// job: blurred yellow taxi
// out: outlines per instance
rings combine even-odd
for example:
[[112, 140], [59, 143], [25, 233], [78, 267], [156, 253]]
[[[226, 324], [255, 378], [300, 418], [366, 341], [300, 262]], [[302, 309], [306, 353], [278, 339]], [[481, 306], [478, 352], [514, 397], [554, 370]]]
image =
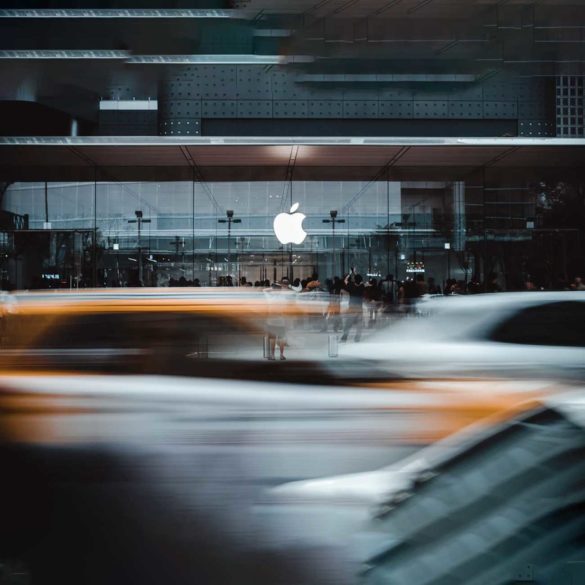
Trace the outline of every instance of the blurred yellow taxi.
[[[198, 288], [180, 290], [136, 289], [72, 292], [17, 293], [2, 305], [0, 360], [0, 370], [80, 370], [110, 373], [158, 373], [200, 375], [210, 373], [212, 358], [221, 358], [223, 374], [229, 372], [227, 362], [251, 355], [262, 357], [265, 319], [275, 311], [273, 299], [268, 303], [266, 294], [239, 289], [226, 290]], [[321, 310], [320, 303], [296, 302], [293, 295], [276, 295], [278, 313], [290, 319], [319, 314]]]

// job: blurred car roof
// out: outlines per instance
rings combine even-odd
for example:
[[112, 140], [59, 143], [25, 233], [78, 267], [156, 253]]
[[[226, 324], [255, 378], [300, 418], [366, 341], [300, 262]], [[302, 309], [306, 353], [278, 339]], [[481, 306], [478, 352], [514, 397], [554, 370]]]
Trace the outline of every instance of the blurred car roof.
[[553, 302], [562, 302], [571, 300], [585, 302], [585, 291], [528, 291], [524, 292], [488, 293], [483, 294], [467, 295], [434, 296], [423, 302], [424, 310], [438, 310], [445, 311], [462, 309], [467, 310], [498, 309], [502, 308], [506, 309], [510, 307]]
[[[70, 313], [79, 312], [90, 313], [116, 311], [148, 312], [154, 310], [186, 311], [241, 314], [245, 316], [249, 312], [256, 315], [265, 313], [268, 307], [267, 294], [263, 291], [237, 287], [227, 288], [198, 287], [181, 289], [147, 288], [25, 291], [11, 294], [1, 299], [3, 311], [7, 313], [26, 313], [65, 312]], [[321, 302], [314, 298], [302, 298], [291, 291], [278, 291], [270, 300], [278, 299], [283, 313], [292, 315], [296, 314], [321, 313]]]

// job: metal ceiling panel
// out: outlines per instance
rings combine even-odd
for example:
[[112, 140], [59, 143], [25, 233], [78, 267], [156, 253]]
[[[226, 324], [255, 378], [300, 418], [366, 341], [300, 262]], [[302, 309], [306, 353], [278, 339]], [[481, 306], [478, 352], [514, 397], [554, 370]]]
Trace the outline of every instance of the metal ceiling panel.
[[299, 152], [296, 163], [297, 166], [349, 166], [372, 167], [383, 167], [403, 148], [399, 146], [331, 146], [326, 148], [319, 146], [301, 146]]
[[107, 166], [187, 166], [189, 163], [182, 151], [178, 146], [155, 146], [151, 147], [139, 146], [124, 146], [120, 147], [112, 146], [81, 146], [76, 149], [95, 163], [98, 167]]
[[264, 146], [250, 146], [243, 148], [239, 146], [220, 146], [208, 146], [204, 147], [192, 146], [188, 147], [189, 153], [198, 166], [222, 166], [226, 167], [233, 166], [287, 166], [291, 155], [291, 146], [268, 145]]
[[192, 175], [191, 166], [194, 162], [202, 169], [206, 180], [256, 180], [284, 180], [287, 168], [294, 164], [294, 178], [313, 177], [317, 180], [369, 180], [389, 163], [394, 180], [453, 179], [484, 169], [491, 173], [514, 173], [521, 178], [553, 173], [563, 176], [573, 173], [583, 173], [582, 162], [585, 157], [585, 140], [569, 139], [504, 138], [500, 139], [374, 138], [262, 138], [231, 138], [215, 139], [203, 137], [163, 138], [123, 137], [118, 139], [94, 137], [64, 138], [13, 138], [0, 138], [0, 180], [91, 180], [95, 172], [112, 174], [118, 180], [188, 180]]
[[550, 147], [536, 148], [527, 147], [517, 149], [493, 164], [497, 167], [571, 167], [575, 166], [582, 167], [585, 161], [585, 149], [559, 149]]
[[486, 147], [450, 146], [445, 148], [425, 147], [410, 148], [397, 162], [395, 166], [407, 166], [418, 167], [425, 166], [480, 167], [485, 165], [496, 158], [508, 149], [504, 147]]
[[88, 166], [90, 163], [79, 156], [67, 146], [15, 146], [7, 148], [0, 149], [0, 166], [10, 166], [14, 165], [22, 167], [33, 166]]

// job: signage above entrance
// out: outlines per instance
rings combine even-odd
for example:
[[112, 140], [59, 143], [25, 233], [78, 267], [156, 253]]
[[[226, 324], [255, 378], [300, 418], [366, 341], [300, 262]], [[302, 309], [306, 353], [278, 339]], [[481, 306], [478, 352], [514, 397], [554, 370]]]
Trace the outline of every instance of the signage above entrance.
[[302, 222], [306, 217], [303, 213], [297, 212], [300, 203], [296, 202], [290, 209], [289, 213], [284, 212], [277, 215], [274, 220], [273, 225], [274, 232], [279, 242], [284, 245], [292, 243], [297, 245], [302, 243], [306, 239], [307, 233], [302, 226]]

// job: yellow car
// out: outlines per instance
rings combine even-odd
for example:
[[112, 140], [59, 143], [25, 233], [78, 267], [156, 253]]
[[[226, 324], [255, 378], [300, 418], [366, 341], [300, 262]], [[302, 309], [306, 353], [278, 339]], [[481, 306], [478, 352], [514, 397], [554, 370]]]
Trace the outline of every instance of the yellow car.
[[[226, 291], [215, 289], [194, 289], [181, 291], [154, 289], [127, 289], [102, 291], [21, 293], [13, 296], [2, 306], [0, 370], [69, 371], [89, 371], [107, 373], [153, 373], [231, 376], [245, 374], [247, 364], [257, 363], [263, 357], [266, 320], [274, 314], [275, 303], [267, 301], [266, 294], [237, 289]], [[285, 295], [278, 298], [277, 311], [284, 318], [294, 319], [322, 313], [321, 303], [296, 303], [293, 298]]]

